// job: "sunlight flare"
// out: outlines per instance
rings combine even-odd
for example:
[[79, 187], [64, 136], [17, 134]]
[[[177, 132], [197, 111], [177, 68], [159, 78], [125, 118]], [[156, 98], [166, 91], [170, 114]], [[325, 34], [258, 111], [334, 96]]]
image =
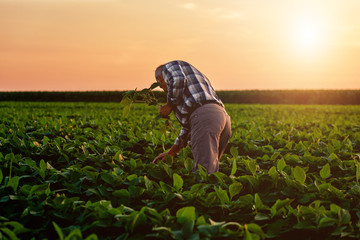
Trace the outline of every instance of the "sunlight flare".
[[297, 53], [308, 55], [315, 55], [319, 53], [327, 44], [328, 40], [327, 31], [327, 23], [318, 16], [311, 16], [305, 15], [300, 17], [299, 17], [290, 24], [292, 24], [291, 29], [292, 29], [291, 34], [291, 40], [293, 47]]

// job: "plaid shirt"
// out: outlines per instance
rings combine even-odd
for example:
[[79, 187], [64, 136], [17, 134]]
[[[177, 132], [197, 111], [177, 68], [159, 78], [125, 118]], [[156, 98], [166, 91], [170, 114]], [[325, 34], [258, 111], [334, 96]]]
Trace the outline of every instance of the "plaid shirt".
[[164, 65], [162, 73], [167, 87], [167, 101], [172, 103], [174, 106], [174, 114], [182, 126], [180, 133], [174, 144], [183, 147], [187, 146], [190, 139], [190, 116], [195, 106], [203, 101], [210, 100], [215, 100], [219, 105], [224, 106], [220, 99], [216, 94], [207, 77], [194, 67], [188, 63], [183, 61], [173, 61]]

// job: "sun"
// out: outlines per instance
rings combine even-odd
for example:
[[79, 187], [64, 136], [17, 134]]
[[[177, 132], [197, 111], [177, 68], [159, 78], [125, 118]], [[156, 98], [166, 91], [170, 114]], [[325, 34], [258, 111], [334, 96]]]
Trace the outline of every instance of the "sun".
[[327, 39], [326, 38], [326, 34], [325, 30], [327, 25], [318, 18], [314, 17], [310, 17], [305, 15], [305, 16], [298, 18], [292, 23], [291, 30], [291, 38], [292, 46], [297, 53], [304, 55], [313, 55], [319, 53], [322, 49], [326, 43]]
[[318, 47], [321, 42], [321, 38], [320, 29], [318, 26], [307, 23], [305, 23], [298, 27], [295, 38], [296, 43], [299, 47], [306, 48], [310, 48], [313, 50], [317, 47]]

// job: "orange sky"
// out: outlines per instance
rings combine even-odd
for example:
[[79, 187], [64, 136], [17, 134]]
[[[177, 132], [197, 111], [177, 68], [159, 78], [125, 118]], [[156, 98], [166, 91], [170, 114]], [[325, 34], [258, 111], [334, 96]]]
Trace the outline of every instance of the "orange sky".
[[360, 89], [360, 0], [301, 0], [268, 0], [200, 0], [192, 1], [170, 0], [0, 0], [0, 91], [11, 91], [116, 90], [142, 89], [154, 82], [154, 70], [159, 64], [178, 59], [188, 61], [209, 77], [216, 90], [272, 89]]

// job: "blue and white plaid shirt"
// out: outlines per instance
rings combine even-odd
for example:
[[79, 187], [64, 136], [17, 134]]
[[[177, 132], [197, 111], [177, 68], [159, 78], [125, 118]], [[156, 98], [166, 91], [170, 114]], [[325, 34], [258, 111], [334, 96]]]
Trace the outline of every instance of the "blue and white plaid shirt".
[[183, 147], [187, 146], [191, 136], [190, 125], [190, 116], [194, 107], [204, 101], [215, 100], [219, 105], [224, 106], [220, 99], [216, 94], [207, 77], [194, 67], [188, 63], [183, 61], [173, 61], [164, 65], [162, 73], [165, 82], [167, 86], [167, 101], [172, 103], [174, 107], [174, 114], [182, 126], [180, 133], [174, 144]]

